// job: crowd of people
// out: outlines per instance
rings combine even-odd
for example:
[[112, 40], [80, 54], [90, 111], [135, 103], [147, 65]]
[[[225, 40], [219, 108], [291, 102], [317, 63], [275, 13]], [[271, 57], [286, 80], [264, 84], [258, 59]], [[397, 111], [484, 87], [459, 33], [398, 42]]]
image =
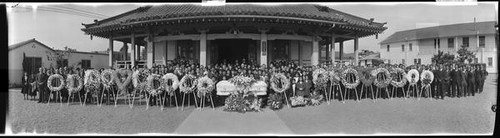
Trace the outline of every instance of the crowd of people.
[[[415, 65], [411, 66], [383, 64], [379, 66], [365, 66], [367, 67], [344, 65], [340, 64], [332, 65], [321, 64], [316, 66], [301, 66], [289, 61], [281, 61], [273, 62], [267, 66], [250, 63], [244, 59], [239, 61], [237, 59], [233, 64], [223, 63], [206, 66], [184, 62], [174, 61], [166, 65], [156, 65], [152, 68], [142, 68], [153, 74], [163, 75], [170, 73], [177, 75], [179, 79], [188, 73], [198, 78], [207, 76], [216, 82], [229, 79], [237, 75], [242, 75], [266, 82], [269, 86], [271, 76], [276, 73], [283, 73], [290, 81], [292, 86], [285, 92], [288, 97], [295, 96], [300, 96], [307, 97], [314, 93], [325, 94], [332, 91], [332, 83], [327, 83], [326, 90], [317, 89], [312, 81], [314, 69], [322, 68], [326, 70], [352, 68], [357, 70], [366, 69], [385, 68], [389, 70], [393, 68], [401, 68], [407, 72], [412, 69], [416, 69], [420, 74], [425, 70], [431, 71], [434, 75], [434, 79], [431, 84], [431, 96], [423, 92], [423, 97], [442, 99], [445, 97], [461, 97], [472, 96], [483, 91], [484, 82], [488, 73], [483, 66], [479, 65], [461, 64], [435, 65]], [[61, 91], [61, 97], [55, 94], [51, 96], [51, 93], [47, 86], [47, 80], [50, 75], [55, 74], [61, 74], [65, 79], [68, 74], [76, 74], [84, 79], [85, 74], [84, 69], [63, 67], [59, 68], [40, 68], [36, 74], [32, 74], [24, 73], [22, 94], [23, 93], [26, 100], [30, 96], [38, 96], [38, 103], [46, 103], [50, 101], [58, 101], [67, 102], [70, 98], [68, 92], [64, 87]], [[407, 82], [403, 89], [398, 89], [393, 86], [388, 86], [389, 91], [395, 90], [395, 97], [402, 97], [401, 91], [410, 90], [413, 95], [417, 92], [407, 88], [411, 86]], [[214, 106], [223, 106], [226, 96], [217, 96], [215, 90], [212, 94]], [[339, 89], [334, 89], [331, 99], [342, 99]], [[106, 94], [105, 101], [109, 104], [112, 99], [114, 92]], [[351, 99], [356, 99], [355, 93], [344, 93], [344, 97]], [[366, 96], [363, 98], [371, 98], [371, 93], [365, 91], [372, 91], [374, 86], [371, 84], [372, 89], [364, 89]], [[361, 94], [363, 84], [359, 84], [355, 89], [357, 89], [357, 94]], [[86, 99], [78, 99], [84, 102], [93, 102], [91, 95]], [[385, 98], [393, 96], [382, 92], [380, 97]], [[79, 93], [81, 98], [86, 93], [85, 89], [81, 89]], [[422, 87], [421, 81], [417, 81], [417, 91]], [[175, 93], [177, 97], [182, 97], [178, 88]], [[339, 86], [345, 92], [345, 86], [340, 81]], [[272, 89], [268, 87], [268, 95], [274, 93]], [[141, 69], [133, 66], [130, 70], [135, 71]], [[154, 105], [158, 102], [152, 100], [150, 105]], [[262, 96], [265, 104], [266, 96]], [[173, 101], [165, 101], [165, 104], [170, 103]], [[182, 104], [180, 99], [177, 104]], [[146, 96], [148, 93], [140, 94]], [[99, 72], [104, 71], [103, 67]], [[52, 85], [58, 85], [57, 82]]]

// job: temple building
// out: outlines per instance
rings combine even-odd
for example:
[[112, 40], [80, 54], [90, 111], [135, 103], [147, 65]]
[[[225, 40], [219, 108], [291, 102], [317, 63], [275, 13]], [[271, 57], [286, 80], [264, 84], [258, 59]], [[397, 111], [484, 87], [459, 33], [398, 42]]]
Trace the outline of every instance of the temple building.
[[[322, 5], [302, 4], [267, 5], [247, 4], [227, 4], [223, 6], [203, 6], [199, 4], [179, 4], [169, 5], [144, 6], [103, 20], [96, 20], [92, 23], [84, 24], [83, 32], [94, 37], [109, 39], [109, 49], [114, 49], [113, 41], [123, 42], [124, 46], [131, 46], [130, 58], [125, 61], [113, 61], [113, 52], [109, 52], [109, 66], [113, 67], [120, 62], [130, 66], [143, 65], [149, 67], [160, 64], [166, 64], [177, 58], [188, 59], [203, 66], [225, 62], [229, 63], [244, 59], [253, 63], [264, 65], [277, 60], [289, 60], [301, 65], [316, 65], [322, 63], [335, 63], [342, 59], [335, 59], [335, 51], [335, 43], [338, 43], [340, 54], [343, 54], [343, 42], [354, 40], [355, 64], [358, 60], [358, 39], [382, 33], [386, 28], [384, 23], [378, 23], [371, 19], [366, 19], [342, 12]], [[146, 51], [146, 57], [140, 55], [141, 48]]]

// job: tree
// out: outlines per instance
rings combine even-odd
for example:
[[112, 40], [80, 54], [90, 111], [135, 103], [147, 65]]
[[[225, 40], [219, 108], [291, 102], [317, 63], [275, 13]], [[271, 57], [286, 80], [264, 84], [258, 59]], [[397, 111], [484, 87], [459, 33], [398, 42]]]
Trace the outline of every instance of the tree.
[[373, 67], [374, 66], [378, 66], [384, 63], [385, 62], [381, 59], [376, 59], [372, 60]]
[[453, 62], [455, 57], [454, 56], [454, 55], [447, 53], [441, 52], [443, 51], [438, 51], [438, 54], [433, 56], [432, 58], [432, 62], [436, 64], [442, 64], [449, 63]]
[[463, 63], [465, 63], [465, 61], [469, 61], [467, 62], [471, 63], [475, 56], [475, 54], [471, 51], [468, 50], [466, 46], [461, 46], [461, 48], [456, 52], [460, 55], [457, 58], [458, 62]]

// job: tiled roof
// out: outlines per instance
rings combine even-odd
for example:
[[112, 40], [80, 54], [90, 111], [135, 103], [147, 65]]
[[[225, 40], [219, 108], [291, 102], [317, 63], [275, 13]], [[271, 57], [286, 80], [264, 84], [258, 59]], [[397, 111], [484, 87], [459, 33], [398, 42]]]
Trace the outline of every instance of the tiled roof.
[[90, 24], [84, 24], [85, 28], [81, 30], [87, 32], [96, 29], [101, 29], [106, 28], [112, 30], [114, 30], [109, 28], [120, 28], [125, 24], [131, 24], [141, 22], [152, 22], [167, 19], [175, 19], [189, 17], [225, 16], [239, 15], [242, 16], [255, 16], [278, 17], [286, 17], [304, 19], [309, 19], [321, 21], [340, 23], [350, 27], [361, 27], [376, 30], [385, 30], [384, 24], [375, 22], [332, 9], [325, 6], [306, 4], [295, 4], [273, 5], [240, 4], [228, 4], [224, 6], [202, 6], [198, 4], [183, 4], [179, 5], [174, 5], [147, 6], [138, 8], [134, 10]]
[[495, 25], [497, 24], [496, 21], [489, 21], [487, 22], [467, 23], [447, 25], [431, 27], [415, 29], [411, 30], [400, 31], [393, 34], [388, 37], [384, 40], [379, 43], [381, 44], [385, 44], [399, 42], [404, 42], [406, 41], [434, 38], [452, 37], [457, 36], [475, 35], [475, 27], [479, 35], [484, 34], [495, 34], [496, 32]]
[[9, 47], [9, 51], [10, 51], [17, 48], [25, 45], [32, 42], [38, 43], [40, 45], [46, 47], [46, 48], [51, 50], [53, 51], [55, 50], [46, 45], [34, 39], [36, 38], [33, 38], [33, 39], [31, 39], [21, 42], [14, 44], [10, 46]]

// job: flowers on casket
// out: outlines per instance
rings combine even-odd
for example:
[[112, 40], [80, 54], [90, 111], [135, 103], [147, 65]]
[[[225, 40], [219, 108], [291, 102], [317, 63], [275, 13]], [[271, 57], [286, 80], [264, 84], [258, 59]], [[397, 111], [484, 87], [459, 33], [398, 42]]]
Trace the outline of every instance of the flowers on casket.
[[225, 100], [224, 111], [235, 112], [244, 113], [248, 111], [261, 111], [261, 107], [262, 99], [261, 99], [256, 96], [251, 94], [247, 95], [244, 95], [243, 93], [240, 93], [236, 94], [232, 94]]
[[220, 95], [224, 95], [220, 93], [232, 93], [236, 92], [236, 86], [230, 82], [225, 80], [222, 81], [219, 81], [216, 85], [216, 90], [219, 96]]
[[248, 88], [250, 88], [252, 84], [256, 82], [256, 80], [250, 77], [242, 76], [243, 75], [238, 75], [236, 76], [232, 77], [234, 78], [229, 79], [229, 83], [230, 82], [237, 86], [236, 87], [238, 91], [242, 91], [244, 92], [248, 91]]

